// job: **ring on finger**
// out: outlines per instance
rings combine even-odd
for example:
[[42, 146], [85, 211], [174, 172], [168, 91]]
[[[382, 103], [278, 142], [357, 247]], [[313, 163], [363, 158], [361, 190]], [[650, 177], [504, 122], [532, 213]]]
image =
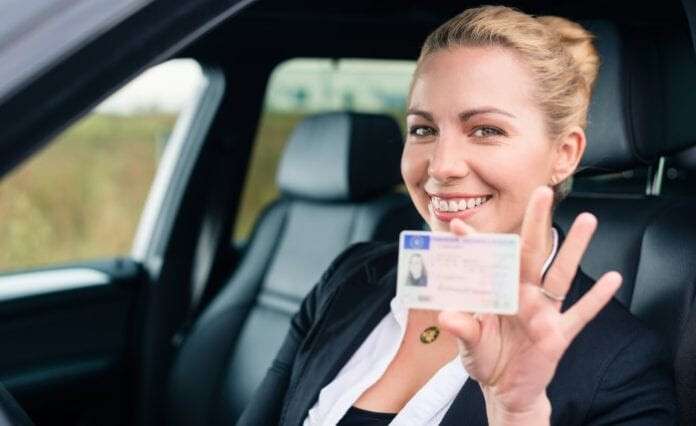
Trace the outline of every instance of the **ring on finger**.
[[564, 301], [566, 296], [564, 295], [558, 295], [550, 291], [543, 287], [539, 286], [538, 288], [541, 293], [546, 297], [551, 300], [557, 302], [562, 302]]

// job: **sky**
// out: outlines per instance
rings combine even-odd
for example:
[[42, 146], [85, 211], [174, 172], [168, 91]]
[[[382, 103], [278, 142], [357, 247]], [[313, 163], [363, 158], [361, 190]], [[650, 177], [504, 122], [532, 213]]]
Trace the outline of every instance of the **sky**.
[[185, 103], [194, 95], [203, 82], [203, 75], [200, 67], [195, 61], [186, 59], [176, 59], [154, 67], [148, 70], [118, 91], [98, 106], [97, 111], [124, 114], [145, 110], [155, 109], [163, 111], [175, 112], [180, 110]]
[[[414, 61], [389, 61], [350, 59], [335, 61], [324, 59], [293, 59], [282, 64], [273, 72], [266, 97], [266, 107], [283, 111], [317, 111], [346, 108], [364, 111], [380, 111], [402, 106], [415, 65]], [[203, 71], [195, 61], [188, 59], [175, 59], [152, 68], [122, 88], [96, 108], [98, 112], [129, 114], [153, 110], [171, 112], [179, 112], [195, 95], [204, 83]]]

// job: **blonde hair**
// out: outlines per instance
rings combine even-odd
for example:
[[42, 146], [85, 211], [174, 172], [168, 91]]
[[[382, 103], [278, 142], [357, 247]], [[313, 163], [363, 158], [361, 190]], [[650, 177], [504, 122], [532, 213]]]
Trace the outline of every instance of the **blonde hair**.
[[[546, 117], [545, 124], [550, 139], [555, 140], [571, 127], [577, 125], [585, 130], [587, 123], [587, 114], [593, 86], [597, 76], [600, 60], [592, 41], [593, 35], [575, 22], [557, 16], [545, 16], [535, 17], [506, 6], [483, 6], [466, 10], [443, 24], [428, 36], [421, 50], [413, 80], [415, 80], [422, 62], [427, 56], [440, 50], [463, 46], [499, 46], [513, 50], [530, 67], [535, 83], [534, 98]], [[571, 190], [572, 178], [554, 185], [555, 198], [558, 202]]]

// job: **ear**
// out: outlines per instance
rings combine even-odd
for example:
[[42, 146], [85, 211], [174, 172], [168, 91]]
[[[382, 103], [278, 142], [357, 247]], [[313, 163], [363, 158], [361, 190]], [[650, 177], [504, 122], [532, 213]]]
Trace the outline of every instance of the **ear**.
[[557, 183], [562, 181], [574, 173], [584, 152], [586, 145], [586, 138], [583, 129], [578, 126], [574, 126], [560, 138], [557, 140], [555, 148], [555, 158], [553, 166], [552, 181]]

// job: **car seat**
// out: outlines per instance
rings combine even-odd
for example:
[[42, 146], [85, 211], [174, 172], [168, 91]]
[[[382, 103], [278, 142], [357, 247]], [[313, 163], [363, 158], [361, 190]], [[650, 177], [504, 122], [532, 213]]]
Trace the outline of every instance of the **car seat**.
[[[687, 322], [689, 312], [693, 312], [696, 278], [696, 199], [655, 194], [622, 194], [595, 192], [574, 192], [557, 207], [555, 219], [565, 231], [581, 211], [591, 211], [599, 220], [598, 230], [580, 266], [589, 275], [597, 279], [605, 271], [616, 270], [622, 273], [625, 281], [615, 297], [664, 338], [667, 349], [665, 357], [673, 363], [678, 348], [679, 354], [674, 365], [682, 419], [695, 419], [693, 412], [696, 378], [692, 353], [696, 352], [691, 336], [696, 332], [696, 321]], [[675, 34], [655, 39], [624, 36], [615, 25], [596, 22], [589, 26], [595, 33], [602, 60], [602, 68], [590, 109], [586, 151], [580, 172], [586, 175], [600, 176], [651, 165], [653, 173], [661, 172], [659, 165], [660, 157], [680, 152], [696, 144], [696, 129], [693, 125], [693, 113], [696, 109], [696, 60], [688, 38]], [[654, 182], [648, 182], [648, 193], [654, 187]]]
[[393, 191], [401, 183], [400, 160], [402, 137], [398, 124], [388, 116], [350, 113], [326, 113], [307, 118], [297, 126], [284, 151], [277, 176], [281, 197], [265, 209], [256, 225], [240, 264], [226, 284], [197, 319], [181, 347], [170, 375], [166, 424], [174, 425], [207, 424], [234, 424], [269, 367], [288, 329], [291, 316], [297, 311], [302, 300], [334, 258], [349, 245], [358, 241], [375, 240], [397, 241], [399, 230], [420, 228], [421, 220], [406, 194]]

